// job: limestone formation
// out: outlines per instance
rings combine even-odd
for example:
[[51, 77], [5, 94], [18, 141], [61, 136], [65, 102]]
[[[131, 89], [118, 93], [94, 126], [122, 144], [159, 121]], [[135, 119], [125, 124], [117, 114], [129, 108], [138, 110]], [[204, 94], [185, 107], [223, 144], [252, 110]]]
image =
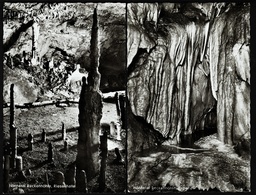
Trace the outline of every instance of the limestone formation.
[[[160, 133], [164, 139], [169, 139], [170, 143], [175, 144], [180, 143], [180, 134], [190, 134], [199, 129], [203, 129], [207, 126], [206, 119], [209, 123], [209, 114], [217, 106], [217, 126], [219, 139], [228, 144], [233, 144], [239, 141], [240, 137], [245, 136], [248, 140], [250, 136], [250, 126], [249, 117], [250, 94], [249, 39], [249, 7], [245, 5], [232, 5], [223, 12], [218, 12], [218, 4], [202, 5], [204, 9], [195, 8], [194, 5], [187, 5], [177, 10], [173, 7], [160, 6], [156, 3], [152, 9], [147, 8], [148, 4], [136, 5], [138, 4], [128, 4], [128, 74], [127, 93], [129, 104], [134, 115], [152, 126], [154, 130]], [[157, 33], [146, 25], [157, 26]], [[147, 21], [150, 15], [154, 16], [152, 21]], [[228, 29], [235, 29], [230, 34]], [[227, 38], [233, 41], [224, 42]]]
[[[245, 6], [243, 8], [236, 6], [228, 12], [230, 13], [222, 14], [219, 18], [215, 20], [210, 31], [209, 42], [209, 58], [212, 92], [217, 100], [217, 126], [219, 139], [224, 142], [230, 144], [234, 144], [240, 141], [241, 137], [246, 139], [250, 139], [250, 59], [250, 51], [249, 47], [250, 39], [250, 18], [249, 7]], [[228, 38], [233, 41], [221, 43]], [[231, 33], [228, 29], [235, 29]], [[230, 22], [226, 22], [227, 19]]]
[[100, 167], [99, 184], [99, 190], [100, 192], [104, 192], [104, 191], [106, 187], [106, 162], [108, 153], [107, 138], [107, 132], [105, 131], [101, 137], [100, 135], [100, 148], [101, 154], [100, 152], [101, 162]]
[[[53, 88], [57, 87], [65, 82], [65, 79], [57, 74], [52, 74], [47, 67], [47, 63], [41, 63], [51, 60], [53, 56], [55, 60], [60, 58], [67, 64], [66, 68], [71, 69], [74, 61], [81, 64], [81, 68], [89, 69], [90, 65], [89, 61], [90, 45], [89, 43], [90, 39], [92, 21], [91, 18], [96, 3], [84, 3], [86, 2], [74, 3], [70, 2], [53, 4], [49, 7], [47, 2], [42, 2], [33, 7], [33, 3], [6, 3], [3, 9], [3, 30], [3, 43], [5, 54], [10, 54], [12, 60], [15, 56], [20, 56], [20, 63], [13, 63], [13, 67], [14, 71], [6, 74], [8, 79], [5, 78], [3, 98], [5, 101], [9, 101], [9, 84], [15, 82], [21, 94], [16, 102], [23, 103], [23, 100], [35, 101], [40, 95], [39, 91], [44, 89], [50, 83], [40, 80], [40, 86], [32, 82], [26, 81], [27, 77], [19, 73], [13, 78], [13, 74], [17, 73], [14, 66], [28, 67], [31, 69], [40, 67], [41, 75], [46, 77], [55, 75], [52, 85]], [[126, 46], [126, 3], [98, 3], [99, 10], [98, 13], [99, 21], [101, 28], [99, 43], [101, 47], [100, 51], [101, 57], [99, 58], [101, 66], [98, 71], [102, 74], [101, 90], [107, 90], [112, 89], [121, 90], [125, 89]], [[15, 18], [8, 19], [7, 15], [8, 10], [15, 10], [21, 15], [21, 19]], [[60, 73], [58, 66], [55, 70]], [[26, 85], [33, 86], [26, 89]], [[22, 55], [24, 51], [27, 55]], [[45, 71], [49, 72], [47, 74], [43, 73]], [[26, 14], [30, 12], [34, 14]]]
[[118, 92], [116, 92], [114, 97], [116, 106], [117, 115], [120, 116], [120, 107], [119, 100], [119, 96]]
[[4, 183], [3, 190], [4, 193], [8, 193], [9, 191], [9, 179], [10, 175], [9, 177], [10, 171], [10, 155], [5, 155], [4, 158], [4, 172], [3, 179]]
[[48, 161], [51, 162], [54, 160], [54, 154], [53, 147], [52, 143], [49, 143], [48, 146]]
[[138, 185], [144, 186], [149, 188], [144, 190], [149, 192], [151, 187], [152, 192], [160, 192], [161, 190], [165, 190], [169, 192], [173, 192], [177, 191], [184, 192], [188, 190], [193, 190], [209, 192], [212, 189], [223, 192], [238, 192], [250, 190], [250, 162], [242, 159], [236, 154], [234, 152], [232, 146], [226, 145], [217, 139], [216, 133], [215, 135], [203, 138], [198, 145], [202, 146], [206, 149], [210, 149], [211, 151], [187, 153], [185, 151], [176, 153], [172, 150], [170, 146], [166, 148], [158, 148], [147, 150], [146, 156], [144, 155], [138, 155], [138, 158], [134, 158], [131, 164], [128, 168], [128, 190], [134, 193], [144, 192], [142, 189], [134, 187]]
[[86, 84], [86, 80], [87, 79], [83, 78], [83, 84], [82, 89], [80, 94], [79, 107], [79, 123], [80, 125], [78, 130], [79, 134], [78, 145], [78, 151], [76, 163], [77, 163], [77, 169], [81, 170], [85, 170], [89, 182], [99, 171], [99, 155], [98, 151], [99, 143], [99, 139], [100, 121], [102, 117], [102, 109], [103, 105], [101, 92], [99, 91], [100, 81], [101, 76], [98, 70], [99, 64], [99, 56], [98, 49], [99, 51], [98, 38], [98, 29], [97, 12], [97, 8], [94, 9], [93, 20], [92, 32], [91, 43], [91, 51], [90, 55], [91, 63], [91, 69], [89, 70], [88, 81], [88, 85]]
[[126, 105], [126, 99], [124, 95], [120, 95], [119, 98], [120, 111], [121, 115], [122, 127], [122, 129], [126, 129], [126, 107], [125, 109]]
[[15, 168], [15, 159], [17, 155], [17, 129], [15, 125], [15, 113], [14, 96], [14, 84], [11, 84], [10, 91], [10, 126], [9, 124], [10, 130], [10, 138], [11, 156], [11, 167], [14, 168]]
[[[211, 3], [201, 4], [195, 3], [177, 4], [161, 3], [151, 4], [131, 4], [127, 6], [128, 11], [127, 16], [128, 21], [127, 38], [128, 71], [127, 92], [127, 108], [128, 182], [129, 187], [141, 184], [153, 182], [152, 187], [161, 183], [160, 187], [176, 186], [178, 191], [185, 191], [194, 187], [203, 190], [216, 187], [219, 191], [238, 191], [248, 189], [250, 184], [247, 173], [250, 166], [248, 161], [232, 160], [221, 156], [212, 156], [208, 153], [198, 154], [208, 158], [206, 162], [208, 170], [203, 172], [193, 169], [205, 164], [193, 158], [198, 155], [183, 154], [171, 155], [161, 158], [161, 147], [181, 144], [181, 137], [194, 136], [197, 131], [204, 131], [216, 129], [218, 140], [232, 147], [236, 146], [240, 147], [242, 143], [249, 143], [251, 138], [250, 131], [250, 17], [250, 5], [242, 3]], [[159, 161], [151, 166], [150, 163], [155, 161], [154, 156], [151, 151], [155, 149], [159, 151]], [[243, 168], [234, 168], [230, 165], [238, 161]], [[230, 171], [238, 172], [239, 177], [234, 176]], [[164, 166], [172, 164], [172, 169]], [[249, 146], [243, 148], [250, 152]], [[219, 160], [222, 167], [217, 166]], [[207, 163], [214, 163], [211, 167]], [[225, 172], [219, 172], [223, 168]]]

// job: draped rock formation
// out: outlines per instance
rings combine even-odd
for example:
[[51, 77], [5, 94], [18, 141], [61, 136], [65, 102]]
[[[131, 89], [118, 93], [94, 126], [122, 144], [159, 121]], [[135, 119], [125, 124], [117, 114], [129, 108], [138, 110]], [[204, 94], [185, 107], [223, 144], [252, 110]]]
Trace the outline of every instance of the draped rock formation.
[[[190, 134], [197, 130], [204, 130], [205, 126], [212, 124], [217, 125], [219, 139], [226, 143], [233, 144], [240, 141], [241, 137], [248, 139], [250, 127], [250, 114], [249, 110], [250, 102], [249, 96], [250, 92], [249, 57], [249, 6], [245, 4], [218, 4], [214, 3], [200, 4], [173, 4], [169, 3], [155, 4], [128, 4], [128, 38], [127, 42], [128, 70], [127, 97], [133, 114], [152, 126], [156, 134], [161, 133], [163, 142], [165, 139], [170, 144], [180, 143], [180, 134]], [[134, 120], [132, 116], [128, 117], [128, 128], [132, 135], [136, 130], [129, 122]], [[128, 136], [130, 142], [135, 144], [135, 140]]]

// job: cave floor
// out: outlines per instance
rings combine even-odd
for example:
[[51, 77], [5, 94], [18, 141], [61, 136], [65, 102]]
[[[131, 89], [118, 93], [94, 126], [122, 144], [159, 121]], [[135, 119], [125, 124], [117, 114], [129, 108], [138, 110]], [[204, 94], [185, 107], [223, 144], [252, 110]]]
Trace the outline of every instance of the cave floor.
[[[15, 123], [18, 130], [18, 155], [23, 156], [23, 168], [26, 174], [28, 170], [31, 170], [31, 175], [26, 175], [27, 181], [23, 181], [14, 170], [10, 170], [10, 184], [23, 185], [38, 185], [45, 184], [45, 173], [47, 172], [49, 176], [49, 184], [51, 184], [53, 180], [53, 171], [59, 171], [66, 172], [68, 165], [72, 164], [76, 158], [77, 152], [77, 147], [78, 134], [77, 129], [79, 125], [78, 120], [78, 104], [74, 104], [68, 107], [58, 107], [54, 106], [40, 107], [28, 109], [15, 109]], [[107, 162], [106, 177], [106, 183], [108, 191], [119, 192], [124, 192], [125, 188], [125, 181], [126, 173], [124, 165], [117, 165], [112, 163], [115, 158], [114, 148], [118, 147], [122, 155], [125, 156], [125, 152], [123, 142], [112, 139], [108, 139], [108, 143], [109, 149]], [[117, 122], [116, 108], [115, 104], [103, 102], [103, 114], [101, 122], [108, 123], [112, 121]], [[4, 135], [4, 140], [9, 140], [9, 108], [5, 108], [4, 111], [3, 123]], [[60, 122], [64, 122], [67, 133], [68, 145], [69, 147], [67, 151], [62, 150], [64, 146], [61, 137], [61, 133], [62, 123]], [[51, 164], [47, 162], [48, 143], [52, 142], [54, 149], [54, 160]], [[27, 148], [27, 137], [29, 133], [33, 134], [34, 138], [33, 150], [29, 151]], [[97, 180], [95, 179], [88, 183], [88, 191], [92, 192], [97, 190]], [[25, 187], [27, 188], [22, 188], [26, 193], [35, 192], [41, 192], [44, 190], [40, 188]], [[45, 143], [41, 142], [41, 135], [43, 128], [47, 135], [47, 140]], [[15, 188], [10, 188], [10, 192], [15, 192], [19, 189], [14, 187]]]
[[237, 155], [232, 147], [224, 144], [217, 140], [216, 134], [215, 134], [201, 138], [194, 145], [200, 146], [201, 150], [182, 150], [178, 149], [173, 146], [165, 146], [153, 148], [137, 155], [133, 156], [128, 165], [128, 188], [130, 192], [162, 192], [193, 191], [210, 191], [233, 192], [250, 191], [250, 158], [243, 158]]

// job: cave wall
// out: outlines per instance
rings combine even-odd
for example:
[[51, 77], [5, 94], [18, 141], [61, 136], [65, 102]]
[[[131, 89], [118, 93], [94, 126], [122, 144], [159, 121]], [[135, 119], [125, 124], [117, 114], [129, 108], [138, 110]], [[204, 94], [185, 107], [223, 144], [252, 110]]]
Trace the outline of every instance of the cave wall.
[[[216, 118], [210, 116], [217, 105], [217, 126], [219, 139], [226, 143], [232, 144], [240, 139], [244, 134], [250, 130], [249, 125], [250, 88], [249, 79], [249, 9], [248, 5], [240, 4], [200, 4], [168, 4], [128, 4], [128, 38], [127, 43], [128, 71], [127, 94], [131, 109], [133, 114], [142, 118], [164, 137], [171, 144], [177, 144], [180, 140], [180, 134], [190, 134], [199, 129], [203, 130], [214, 122]], [[128, 126], [128, 131], [132, 129], [132, 126]], [[249, 133], [245, 135], [249, 137]]]
[[218, 115], [217, 122], [218, 138], [222, 141], [229, 144], [236, 144], [241, 138], [246, 139], [250, 139], [250, 19], [249, 8], [248, 6], [244, 7], [234, 6], [227, 12], [226, 12], [214, 21], [209, 38], [209, 60], [211, 76], [212, 90], [214, 96], [217, 100], [217, 111]]
[[[3, 26], [3, 44], [8, 43], [9, 40], [13, 40], [12, 36], [15, 31], [19, 31], [22, 24], [32, 20], [33, 25], [28, 28], [21, 31], [15, 42], [11, 46], [5, 54], [9, 54], [12, 56], [23, 56], [23, 52], [27, 53], [33, 65], [43, 69], [43, 64], [52, 60], [56, 67], [63, 61], [66, 65], [67, 69], [74, 71], [75, 67], [74, 64], [78, 63], [89, 71], [90, 65], [89, 55], [92, 23], [92, 18], [94, 3], [4, 3]], [[109, 92], [113, 88], [124, 89], [125, 85], [125, 81], [124, 77], [126, 60], [125, 51], [126, 51], [125, 32], [125, 3], [98, 3], [99, 13], [99, 21], [100, 31], [99, 35], [100, 59], [100, 73], [102, 73], [102, 78], [101, 89]]]

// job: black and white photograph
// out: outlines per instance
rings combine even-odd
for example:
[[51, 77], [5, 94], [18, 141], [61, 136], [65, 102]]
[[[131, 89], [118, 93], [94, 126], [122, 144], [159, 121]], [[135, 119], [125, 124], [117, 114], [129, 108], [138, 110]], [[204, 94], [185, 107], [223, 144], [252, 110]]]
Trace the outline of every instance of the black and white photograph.
[[120, 3], [36, 3], [16, 3], [4, 2], [3, 7], [3, 144], [3, 181], [4, 193], [91, 193], [95, 192], [122, 193], [126, 191], [126, 150], [125, 108], [126, 72], [126, 3]]
[[128, 192], [200, 192], [204, 191], [229, 192], [245, 192], [251, 190], [250, 177], [251, 173], [250, 168], [250, 31], [250, 3], [198, 3], [128, 3], [127, 8], [127, 117], [127, 156]]
[[200, 193], [229, 192], [251, 192], [253, 187], [253, 166], [251, 146], [253, 134], [251, 99], [252, 95], [251, 84], [253, 77], [252, 63], [253, 59], [252, 23], [254, 3], [249, 2], [201, 2], [193, 1], [171, 2], [88, 2], [81, 0], [81, 2], [2, 2], [3, 19], [2, 24], [2, 107], [2, 147], [3, 193], [19, 194], [110, 193], [124, 194], [135, 193], [160, 193], [191, 192]]

